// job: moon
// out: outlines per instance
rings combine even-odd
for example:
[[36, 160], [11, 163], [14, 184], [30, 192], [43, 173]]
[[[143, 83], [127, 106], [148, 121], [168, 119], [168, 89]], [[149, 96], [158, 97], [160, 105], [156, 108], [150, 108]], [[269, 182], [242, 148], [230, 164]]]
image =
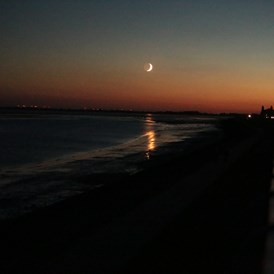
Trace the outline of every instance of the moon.
[[148, 72], [152, 71], [153, 67], [154, 66], [150, 63], [146, 63], [144, 66], [144, 70]]

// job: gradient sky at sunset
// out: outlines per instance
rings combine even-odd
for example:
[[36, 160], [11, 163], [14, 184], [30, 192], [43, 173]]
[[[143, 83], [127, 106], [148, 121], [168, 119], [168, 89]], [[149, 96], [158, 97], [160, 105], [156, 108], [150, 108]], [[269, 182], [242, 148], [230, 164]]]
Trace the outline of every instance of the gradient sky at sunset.
[[[24, 0], [0, 0], [0, 106], [12, 106], [20, 104], [59, 107], [81, 107], [148, 110], [195, 110], [213, 112], [259, 112], [262, 104], [268, 106], [274, 103], [274, 2], [253, 0], [177, 0], [116, 1], [94, 0], [58, 0]], [[154, 65], [153, 72], [144, 72], [144, 65], [147, 61]]]

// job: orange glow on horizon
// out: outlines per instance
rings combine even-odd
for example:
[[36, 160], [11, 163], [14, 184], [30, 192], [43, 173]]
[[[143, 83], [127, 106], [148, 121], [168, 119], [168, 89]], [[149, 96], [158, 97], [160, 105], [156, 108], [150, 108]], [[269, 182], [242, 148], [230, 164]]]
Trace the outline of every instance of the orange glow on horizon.
[[[261, 105], [273, 104], [274, 100], [273, 90], [274, 80], [261, 74], [256, 75], [247, 73], [239, 74], [232, 72], [223, 71], [212, 73], [213, 72], [194, 73], [190, 71], [177, 71], [173, 73], [156, 69], [152, 75], [143, 71], [125, 70], [91, 70], [89, 76], [85, 67], [78, 71], [65, 69], [58, 74], [49, 73], [45, 70], [35, 71], [31, 70], [22, 72], [15, 82], [10, 77], [0, 76], [0, 83], [1, 101], [11, 105], [23, 104], [32, 105], [50, 105], [54, 107], [82, 107], [110, 109], [127, 109], [151, 111], [177, 111], [194, 110], [213, 113], [226, 112], [259, 112]], [[161, 67], [158, 63], [156, 67]]]

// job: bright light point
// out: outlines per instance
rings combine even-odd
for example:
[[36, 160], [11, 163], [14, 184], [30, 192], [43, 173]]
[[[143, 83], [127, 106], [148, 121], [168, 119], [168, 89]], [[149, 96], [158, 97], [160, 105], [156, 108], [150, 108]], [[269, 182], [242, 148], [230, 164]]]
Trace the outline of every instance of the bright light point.
[[252, 118], [252, 115], [250, 114], [249, 113], [248, 118]]
[[146, 63], [144, 66], [144, 70], [148, 72], [152, 71], [153, 67], [154, 66], [150, 63]]

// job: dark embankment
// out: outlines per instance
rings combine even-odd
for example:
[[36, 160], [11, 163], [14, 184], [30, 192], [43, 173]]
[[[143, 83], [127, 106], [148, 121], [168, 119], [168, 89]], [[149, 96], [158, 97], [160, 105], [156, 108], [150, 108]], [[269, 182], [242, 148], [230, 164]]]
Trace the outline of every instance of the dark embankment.
[[229, 273], [260, 273], [262, 260], [266, 227], [270, 178], [272, 174], [273, 144], [273, 125], [268, 121], [249, 121], [238, 119], [223, 122], [224, 136], [213, 143], [208, 142], [180, 155], [174, 155], [168, 159], [160, 159], [141, 173], [131, 176], [106, 176], [78, 179], [93, 180], [104, 183], [105, 187], [99, 188], [89, 193], [72, 198], [51, 207], [34, 212], [13, 220], [2, 221], [0, 237], [2, 256], [1, 254], [0, 273], [27, 273], [31, 274], [46, 273], [58, 274], [65, 273]]

